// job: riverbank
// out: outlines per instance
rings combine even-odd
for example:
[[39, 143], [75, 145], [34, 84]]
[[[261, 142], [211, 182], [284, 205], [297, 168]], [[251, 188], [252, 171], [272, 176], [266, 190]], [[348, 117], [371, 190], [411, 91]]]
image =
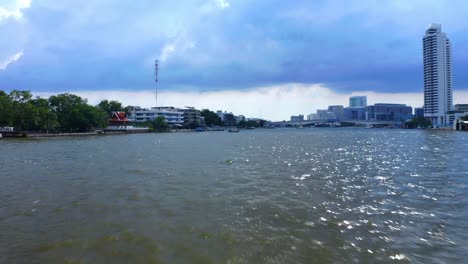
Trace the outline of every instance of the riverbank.
[[[65, 137], [72, 137], [91, 136], [120, 135], [129, 134], [133, 134], [133, 132], [127, 131], [109, 131], [95, 130], [97, 131], [87, 132], [63, 133], [51, 133], [29, 132], [16, 132], [6, 133], [4, 131], [1, 137], [0, 135], [0, 139], [29, 138], [42, 138]], [[189, 129], [173, 129], [173, 130], [161, 132], [142, 132], [145, 133], [179, 133], [196, 132], [195, 130]]]

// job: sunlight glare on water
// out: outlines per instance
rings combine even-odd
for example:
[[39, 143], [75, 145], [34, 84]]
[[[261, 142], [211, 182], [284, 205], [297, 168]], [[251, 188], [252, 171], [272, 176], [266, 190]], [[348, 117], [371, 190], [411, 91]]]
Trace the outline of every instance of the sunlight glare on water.
[[437, 262], [463, 262], [467, 257], [468, 226], [467, 171], [468, 156], [467, 133], [435, 131], [339, 128], [335, 129], [285, 129], [242, 131], [238, 133], [211, 132], [195, 133], [148, 134], [96, 137], [0, 141], [1, 156], [0, 215], [0, 263], [187, 263], [295, 263], [408, 262], [420, 263]]

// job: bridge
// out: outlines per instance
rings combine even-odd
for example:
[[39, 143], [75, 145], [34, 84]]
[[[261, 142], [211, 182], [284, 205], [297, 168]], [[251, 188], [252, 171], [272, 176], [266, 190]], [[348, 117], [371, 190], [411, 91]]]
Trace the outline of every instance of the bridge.
[[302, 121], [288, 121], [270, 122], [266, 124], [268, 125], [276, 127], [283, 127], [316, 126], [316, 125], [323, 126], [335, 126], [333, 125], [342, 126], [349, 126], [374, 127], [378, 127], [397, 126], [402, 124], [404, 122], [396, 121], [380, 121], [358, 120], [347, 120], [339, 122], [340, 121], [320, 120], [306, 120]]

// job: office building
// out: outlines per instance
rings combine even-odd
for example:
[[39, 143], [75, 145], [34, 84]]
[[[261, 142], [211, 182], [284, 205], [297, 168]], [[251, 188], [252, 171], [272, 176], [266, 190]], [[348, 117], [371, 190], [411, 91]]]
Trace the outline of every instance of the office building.
[[420, 107], [418, 108], [414, 108], [414, 116], [417, 117], [424, 117], [424, 108]]
[[427, 30], [423, 39], [424, 74], [424, 116], [430, 119], [434, 127], [442, 127], [450, 125], [447, 113], [452, 110], [453, 100], [452, 88], [451, 59], [451, 44], [445, 33], [443, 33], [440, 24], [431, 24]]
[[324, 120], [322, 121], [329, 120], [336, 120], [336, 117], [333, 112], [332, 112], [327, 109], [323, 109], [325, 110], [317, 110], [317, 115], [319, 120]]
[[349, 107], [366, 107], [367, 105], [367, 96], [353, 96], [349, 98]]
[[291, 116], [290, 118], [291, 122], [300, 122], [304, 121], [304, 116], [302, 115], [299, 115], [295, 116]]
[[398, 104], [378, 103], [378, 104], [367, 106], [366, 109], [367, 120], [372, 121], [399, 121], [403, 122], [413, 117], [412, 111], [413, 113], [412, 107], [404, 104]]
[[364, 107], [347, 107], [343, 109], [343, 120], [353, 121], [360, 120], [366, 120], [366, 108]]
[[343, 111], [344, 107], [341, 105], [332, 105], [328, 107], [328, 111], [333, 113], [335, 117], [338, 121], [343, 120]]
[[454, 110], [457, 111], [464, 112], [468, 112], [468, 104], [457, 104], [454, 106]]

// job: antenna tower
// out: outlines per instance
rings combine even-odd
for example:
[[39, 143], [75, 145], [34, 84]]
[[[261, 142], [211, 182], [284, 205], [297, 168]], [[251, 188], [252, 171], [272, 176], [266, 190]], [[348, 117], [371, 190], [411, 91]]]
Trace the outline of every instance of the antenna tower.
[[158, 95], [158, 60], [155, 60], [155, 107], [157, 107]]

